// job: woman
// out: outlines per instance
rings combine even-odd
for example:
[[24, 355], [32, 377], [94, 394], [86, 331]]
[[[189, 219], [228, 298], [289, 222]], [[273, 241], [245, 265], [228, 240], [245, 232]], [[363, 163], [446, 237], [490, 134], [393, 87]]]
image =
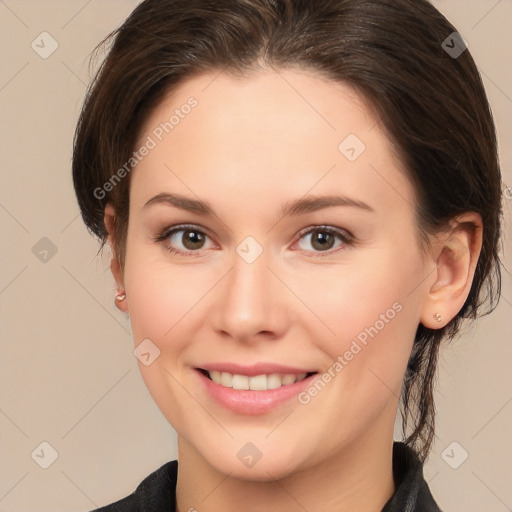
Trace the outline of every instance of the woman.
[[[235, 510], [440, 511], [421, 472], [434, 438], [433, 385], [440, 342], [453, 338], [465, 318], [476, 318], [486, 290], [492, 310], [499, 298], [500, 176], [494, 126], [484, 89], [472, 57], [454, 27], [426, 0], [217, 0], [145, 0], [110, 38], [112, 47], [88, 93], [77, 128], [73, 161], [74, 184], [84, 221], [93, 234], [112, 247], [111, 269], [117, 285], [116, 305], [130, 317], [140, 372], [153, 398], [178, 435], [178, 457], [148, 476], [132, 494], [100, 511], [224, 511]], [[403, 417], [404, 442], [393, 441], [393, 424], [399, 407]]]

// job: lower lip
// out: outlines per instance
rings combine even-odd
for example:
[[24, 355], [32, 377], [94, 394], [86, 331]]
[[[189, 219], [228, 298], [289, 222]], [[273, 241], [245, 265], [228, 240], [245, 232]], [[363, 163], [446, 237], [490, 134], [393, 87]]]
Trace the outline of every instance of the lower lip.
[[306, 388], [311, 385], [312, 381], [319, 374], [314, 374], [298, 382], [275, 389], [258, 391], [252, 390], [238, 390], [226, 387], [216, 383], [207, 377], [200, 370], [195, 370], [199, 377], [208, 394], [221, 405], [230, 410], [236, 413], [250, 415], [254, 415], [263, 414], [272, 410], [287, 402]]

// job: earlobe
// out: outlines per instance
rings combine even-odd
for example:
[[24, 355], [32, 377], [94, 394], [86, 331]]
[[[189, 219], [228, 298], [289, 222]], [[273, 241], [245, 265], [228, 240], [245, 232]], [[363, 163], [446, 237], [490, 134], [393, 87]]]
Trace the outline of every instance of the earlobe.
[[107, 204], [105, 208], [104, 222], [108, 235], [108, 242], [112, 252], [112, 256], [110, 264], [110, 268], [117, 285], [118, 289], [114, 302], [117, 308], [126, 313], [128, 312], [127, 301], [126, 295], [124, 289], [124, 282], [122, 269], [115, 253], [115, 210], [111, 204]]
[[433, 246], [436, 257], [436, 268], [434, 281], [427, 293], [426, 299], [423, 304], [420, 321], [426, 328], [439, 329], [448, 324], [457, 314], [463, 306], [470, 292], [476, 266], [482, 245], [482, 221], [480, 215], [475, 212], [466, 212], [451, 223], [452, 227], [449, 232], [445, 232], [436, 238]]

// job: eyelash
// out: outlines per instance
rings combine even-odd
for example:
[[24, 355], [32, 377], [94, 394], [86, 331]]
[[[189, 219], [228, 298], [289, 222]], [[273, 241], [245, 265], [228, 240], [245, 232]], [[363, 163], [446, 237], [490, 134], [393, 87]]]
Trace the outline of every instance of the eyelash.
[[[338, 237], [343, 243], [341, 247], [334, 250], [324, 251], [306, 251], [318, 253], [315, 257], [325, 257], [337, 252], [348, 248], [354, 245], [355, 241], [353, 236], [349, 233], [330, 226], [317, 226], [313, 227], [307, 228], [299, 233], [299, 240], [303, 238], [304, 236], [316, 231], [327, 233]], [[181, 251], [170, 246], [166, 243], [169, 238], [177, 232], [190, 230], [199, 233], [208, 237], [207, 233], [193, 225], [180, 225], [169, 228], [166, 228], [154, 238], [154, 242], [162, 244], [166, 250], [173, 254], [188, 257], [199, 257], [199, 251]]]

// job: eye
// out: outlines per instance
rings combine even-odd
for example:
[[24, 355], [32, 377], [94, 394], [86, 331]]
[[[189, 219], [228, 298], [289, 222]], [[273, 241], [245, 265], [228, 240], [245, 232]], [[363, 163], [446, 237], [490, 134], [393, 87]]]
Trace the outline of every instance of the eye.
[[191, 256], [198, 257], [199, 255], [198, 251], [204, 249], [205, 241], [210, 238], [205, 232], [192, 225], [182, 225], [165, 230], [155, 238], [155, 242], [162, 243], [166, 250], [172, 253], [179, 254], [185, 256]]
[[[155, 242], [162, 243], [165, 249], [171, 253], [185, 256], [200, 257], [200, 251], [204, 249], [206, 242], [210, 237], [202, 230], [193, 225], [181, 225], [166, 229], [154, 238]], [[309, 237], [313, 252], [327, 254], [316, 254], [316, 258], [330, 255], [341, 249], [332, 250], [337, 238], [340, 242], [337, 247], [345, 248], [354, 244], [354, 237], [344, 230], [328, 226], [316, 226], [300, 233], [300, 238], [298, 244]], [[301, 246], [300, 250], [311, 252], [307, 247]]]
[[[312, 229], [310, 227], [306, 232], [302, 232], [301, 237], [298, 243], [309, 238], [309, 243], [313, 248], [313, 252], [323, 252], [327, 254], [319, 254], [315, 256], [321, 257], [329, 255], [337, 251], [338, 250], [331, 251], [337, 239], [341, 241], [341, 243], [337, 245], [343, 248], [353, 245], [354, 237], [346, 231], [329, 226], [317, 226]], [[304, 243], [300, 248], [303, 250], [308, 250]]]

